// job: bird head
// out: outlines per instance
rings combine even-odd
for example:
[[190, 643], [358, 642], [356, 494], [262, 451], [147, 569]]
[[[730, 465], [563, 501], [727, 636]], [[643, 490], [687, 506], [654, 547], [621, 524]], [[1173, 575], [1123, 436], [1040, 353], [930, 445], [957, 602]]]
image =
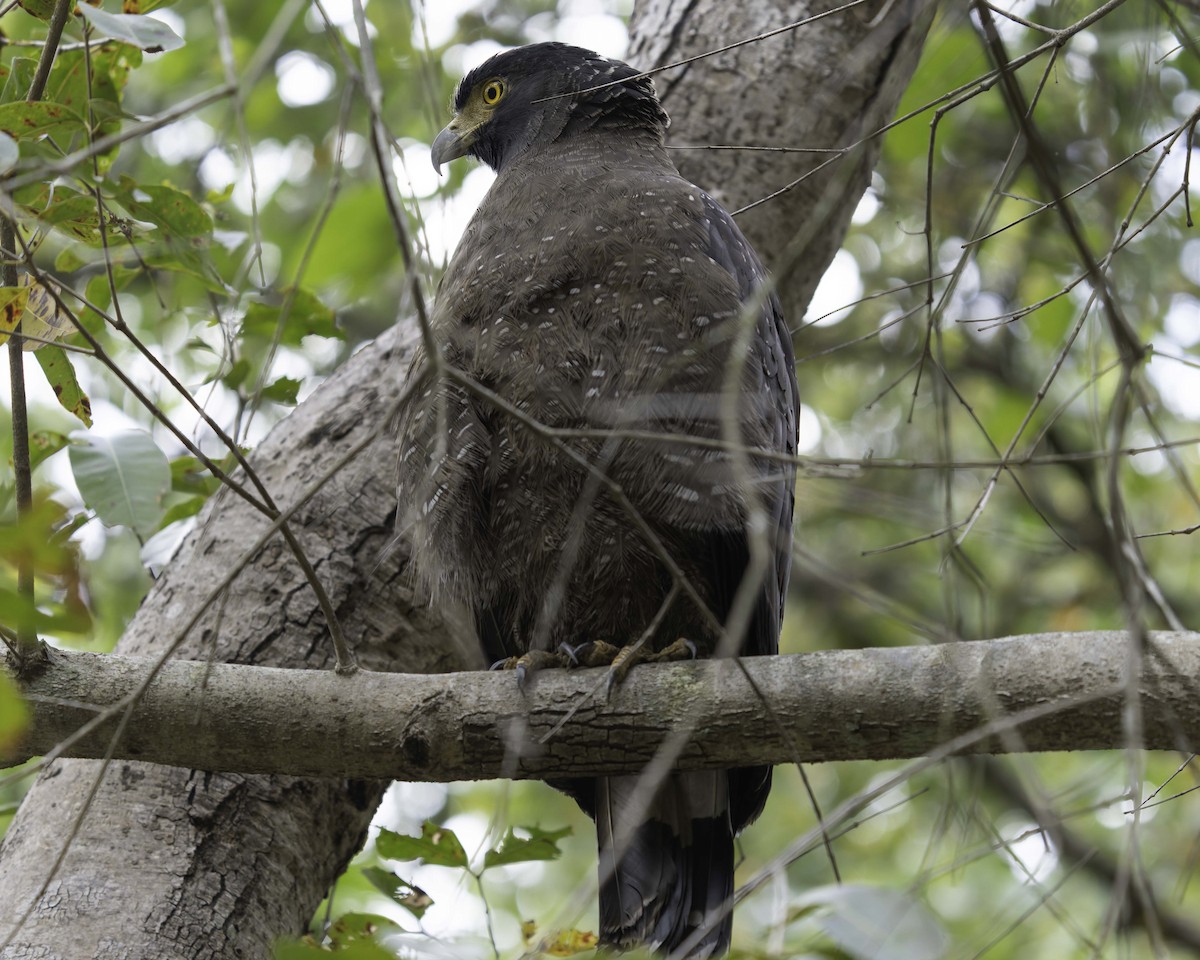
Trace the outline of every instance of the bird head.
[[462, 78], [454, 98], [454, 118], [436, 137], [432, 146], [432, 163], [440, 174], [442, 164], [465, 155], [474, 156], [498, 171], [533, 145], [548, 143], [598, 126], [648, 130], [661, 138], [669, 121], [654, 92], [652, 82], [621, 61], [605, 58], [589, 50], [560, 43], [538, 43], [511, 49], [494, 56]]

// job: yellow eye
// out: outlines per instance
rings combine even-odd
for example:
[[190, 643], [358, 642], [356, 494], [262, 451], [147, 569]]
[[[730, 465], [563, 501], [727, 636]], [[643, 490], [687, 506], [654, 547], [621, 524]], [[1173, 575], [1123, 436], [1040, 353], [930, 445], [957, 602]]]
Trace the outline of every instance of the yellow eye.
[[499, 80], [491, 80], [486, 83], [482, 90], [482, 98], [485, 105], [493, 106], [499, 102], [503, 97], [505, 93], [505, 84]]

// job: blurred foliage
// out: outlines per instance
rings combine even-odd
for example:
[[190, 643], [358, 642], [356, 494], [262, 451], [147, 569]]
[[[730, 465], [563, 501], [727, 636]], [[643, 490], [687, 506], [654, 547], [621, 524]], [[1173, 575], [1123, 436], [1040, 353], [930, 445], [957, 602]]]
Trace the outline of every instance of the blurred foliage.
[[[928, 111], [888, 133], [865, 215], [846, 240], [869, 299], [845, 315], [798, 332], [799, 379], [822, 432], [819, 453], [875, 462], [858, 483], [811, 481], [802, 484], [804, 546], [821, 555], [819, 564], [802, 557], [796, 598], [804, 605], [804, 645], [848, 646], [910, 640], [914, 630], [933, 638], [974, 638], [1062, 629], [1122, 628], [1127, 623], [1115, 592], [1106, 522], [1111, 504], [1106, 450], [1195, 438], [1200, 382], [1186, 360], [1199, 338], [1195, 268], [1186, 269], [1188, 228], [1182, 198], [1155, 212], [1182, 183], [1188, 121], [1199, 103], [1194, 46], [1175, 21], [1135, 5], [1109, 14], [1052, 58], [1042, 55], [1017, 71], [1027, 97], [1040, 88], [1034, 115], [1047, 137], [1065, 190], [1079, 188], [1120, 162], [1123, 166], [1071, 198], [1095, 257], [1101, 261], [1120, 237], [1137, 236], [1114, 255], [1108, 276], [1137, 338], [1156, 352], [1138, 371], [1135, 388], [1146, 401], [1126, 426], [1110, 418], [1121, 375], [1101, 308], [1089, 304], [1080, 259], [1053, 209], [1036, 212], [1046, 199], [998, 86], [955, 105], [931, 125]], [[1195, 448], [1186, 446], [1118, 460], [1118, 485], [1140, 552], [1180, 621], [1195, 626], [1200, 608], [1192, 588], [1200, 567], [1186, 536], [1160, 536], [1196, 523]], [[966, 10], [947, 10], [929, 37], [923, 62], [897, 113], [903, 116], [985, 76], [993, 64]], [[819, 580], [850, 575], [881, 595], [870, 610], [852, 590], [821, 594], [822, 604], [804, 604]], [[1069, 28], [1079, 11], [1070, 4], [1021, 4], [1019, 13], [1051, 28]], [[1012, 61], [1046, 41], [1046, 35], [997, 16]], [[1013, 461], [1062, 457], [1066, 463], [1014, 467], [988, 488], [1001, 450]], [[1161, 168], [1161, 147], [1134, 159], [1147, 145], [1180, 128], [1184, 131]], [[968, 533], [964, 524], [985, 492], [989, 499]], [[931, 333], [927, 296], [935, 309], [931, 354], [922, 354]], [[1168, 626], [1162, 614], [1147, 610], [1151, 627]], [[946, 464], [944, 470], [905, 467], [908, 462]], [[890, 547], [928, 537], [898, 552]], [[933, 534], [954, 524], [950, 537]]]
[[[799, 542], [784, 646], [788, 651], [1127, 626], [1114, 568], [1112, 526], [1119, 507], [1163, 602], [1186, 627], [1200, 624], [1195, 441], [1200, 410], [1200, 250], [1179, 197], [1200, 88], [1192, 6], [1122, 5], [1018, 72], [1074, 206], [1136, 337], [1155, 349], [1128, 384], [1073, 247], [1036, 174], [997, 84], [890, 130], [871, 188], [848, 238], [840, 283], [852, 274], [869, 299], [808, 324], [793, 304], [807, 456], [852, 462], [852, 478], [801, 480]], [[42, 104], [24, 103], [52, 3], [37, 0], [0, 16], [0, 160], [38, 283], [0, 289], [3, 313], [39, 323], [30, 380], [36, 508], [16, 524], [11, 469], [0, 475], [0, 624], [31, 620], [56, 642], [108, 649], [217, 482], [204, 460], [226, 469], [357, 346], [409, 312], [409, 291], [368, 149], [349, 2], [314, 4], [102, 3], [105, 14], [156, 12], [182, 45], [151, 24], [105, 20], [72, 18]], [[1131, 883], [1153, 888], [1160, 908], [1185, 917], [1197, 911], [1194, 763], [1131, 751], [950, 762], [916, 773], [853, 814], [830, 842], [845, 886], [838, 888], [798, 771], [781, 767], [764, 818], [744, 836], [740, 880], [758, 888], [739, 905], [734, 947], [745, 957], [1185, 956], [1121, 908]], [[590, 825], [569, 800], [535, 783], [398, 788], [374, 838], [318, 916], [309, 942], [280, 946], [280, 956], [492, 956], [591, 950], [595, 849]], [[439, 185], [428, 170], [428, 151], [460, 72], [499, 44], [609, 36], [627, 6], [567, 0], [484, 0], [459, 10], [376, 1], [367, 5], [400, 179], [429, 288], [485, 176], [457, 162]], [[898, 115], [903, 117], [985, 77], [993, 64], [966, 7], [946, 4]], [[826, 812], [881, 785], [900, 765], [838, 762], [806, 770], [813, 795]], [[453, 864], [394, 865], [431, 817], [427, 832], [457, 837]], [[1055, 31], [1088, 11], [1066, 0], [1015, 0], [1012, 12]], [[1012, 60], [1046, 42], [1050, 33], [995, 15]], [[16, 736], [25, 715], [0, 681], [0, 742]], [[133, 135], [51, 175], [64, 156], [114, 132]], [[17, 595], [15, 569], [31, 557], [38, 575], [35, 607]], [[24, 788], [12, 779], [0, 782], [0, 827]], [[1149, 603], [1135, 613], [1154, 629], [1170, 621]], [[1128, 422], [1113, 415], [1120, 398], [1134, 400]], [[849, 298], [825, 287], [822, 300], [840, 308]], [[1134, 818], [1131, 801], [1161, 789]], [[11, 434], [3, 434], [0, 453], [11, 465]], [[1010, 471], [992, 466], [1011, 444]]]
[[[1035, 632], [1200, 625], [1199, 560], [1194, 545], [1200, 404], [1200, 270], [1183, 190], [1200, 91], [1194, 12], [1129, 4], [1113, 10], [1051, 56], [1048, 49], [1015, 71], [1061, 181], [1095, 259], [1104, 264], [1119, 309], [1148, 353], [1125, 382], [1109, 323], [1082, 274], [1081, 256], [1053, 207], [999, 84], [982, 83], [994, 66], [974, 12], [948, 4], [931, 32], [920, 67], [896, 114], [908, 119], [888, 133], [872, 185], [845, 243], [866, 299], [824, 320], [819, 315], [854, 298], [826, 289], [797, 334], [798, 370], [814, 454], [860, 465], [856, 479], [802, 479], [800, 530], [786, 638], [793, 650], [994, 637]], [[909, 889], [933, 909], [952, 939], [945, 956], [1192, 956], [1176, 936], [1130, 918], [1135, 885], [1146, 883], [1163, 913], [1194, 916], [1197, 815], [1190, 795], [1198, 772], [1190, 757], [1129, 752], [959, 761], [938, 766], [871, 804], [879, 819], [862, 819], [834, 845], [843, 879]], [[782, 769], [765, 820], [744, 837], [748, 864], [770, 863], [781, 836], [802, 836], [813, 819], [798, 778]], [[807, 771], [825, 811], [895, 772], [895, 765], [830, 764]], [[787, 873], [792, 902], [832, 878], [829, 858], [815, 842]], [[1032, 3], [996, 5], [1052, 30], [1069, 28], [1086, 12], [1076, 4]], [[1050, 34], [993, 14], [1011, 63], [1047, 42]], [[1144, 575], [1141, 604], [1123, 603], [1116, 553], [1134, 554]], [[779, 923], [779, 906], [743, 906], [743, 923]], [[804, 919], [776, 938], [784, 956], [803, 942]], [[997, 469], [1001, 452], [1014, 467]]]

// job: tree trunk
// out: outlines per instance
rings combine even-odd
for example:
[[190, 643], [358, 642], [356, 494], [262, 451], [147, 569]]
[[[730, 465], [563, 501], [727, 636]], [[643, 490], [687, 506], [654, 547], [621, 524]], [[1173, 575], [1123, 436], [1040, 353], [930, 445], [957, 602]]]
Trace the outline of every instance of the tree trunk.
[[[780, 3], [770, 0], [696, 4], [703, 7], [680, 19], [680, 0], [650, 0], [636, 5], [631, 24], [631, 60], [644, 69], [686, 60], [738, 41], [780, 30], [779, 34], [658, 74], [655, 85], [671, 118], [672, 157], [682, 174], [714, 195], [730, 210], [776, 279], [790, 325], [796, 330], [819, 280], [839, 246], [879, 156], [883, 136], [872, 136], [890, 121], [916, 67], [936, 4], [923, 0], [876, 0], [792, 29], [782, 28], [840, 6], [833, 3]], [[680, 149], [699, 145], [729, 145], [826, 151], [813, 153], [760, 150]], [[834, 157], [829, 150], [846, 150]]]
[[[114, 762], [101, 777], [101, 763], [73, 760], [51, 763], [28, 794], [0, 848], [0, 889], [4, 890], [0, 935], [13, 938], [0, 957], [140, 958], [267, 957], [278, 934], [302, 932], [329, 884], [361, 844], [385, 782], [226, 775], [127, 761]], [[272, 538], [222, 597], [212, 597], [213, 588], [268, 525], [264, 518], [243, 501], [227, 493], [218, 496], [143, 604], [117, 650], [125, 654], [160, 655], [180, 638], [176, 656], [298, 668], [331, 668], [331, 646], [314, 596], [281, 538]], [[402, 574], [405, 557], [389, 547], [393, 538], [395, 445], [386, 432], [294, 516], [293, 528], [320, 576], [365, 667], [430, 672], [462, 668], [470, 662], [413, 604]], [[399, 327], [351, 359], [315, 396], [277, 427], [252, 458], [257, 472], [284, 506], [380, 425], [412, 348]], [[185, 638], [175, 636], [192, 612], [205, 607], [208, 612]], [[33, 912], [14, 934], [13, 925], [37, 898]], [[68, 854], [58, 870], [51, 869], [64, 846]]]
[[[31, 789], [0, 847], [0, 958], [268, 958], [275, 937], [302, 931], [323, 894], [359, 846], [385, 783], [216, 774], [138, 763], [71, 760], [51, 763]], [[363, 663], [368, 669], [437, 672], [474, 666], [473, 658], [429, 612], [414, 608], [401, 552], [393, 550], [395, 445], [384, 422], [411, 353], [413, 329], [407, 323], [362, 350], [275, 430], [254, 454], [253, 463], [281, 507], [290, 505], [316, 478], [337, 470], [329, 484], [294, 516], [293, 525]], [[687, 68], [659, 84], [675, 120], [675, 143], [747, 142], [827, 147], [851, 143], [889, 118], [915, 64], [924, 32], [902, 0], [874, 28], [852, 11]], [[329, 668], [332, 660], [326, 629], [313, 594], [281, 539], [272, 538], [222, 596], [212, 590], [268, 526], [263, 518], [229, 493], [217, 497], [149, 596], [117, 649], [126, 654], [164, 654], [298, 668]], [[844, 231], [878, 150], [874, 144], [746, 217], [746, 229], [784, 280], [785, 304], [797, 319]], [[697, 2], [645, 4], [634, 18], [634, 54], [642, 65], [753, 36], [783, 18], [796, 21], [812, 12], [809, 4]], [[723, 199], [732, 204], [763, 195], [799, 174], [793, 153], [778, 164], [759, 155], [698, 151], [678, 154], [680, 167], [701, 185], [724, 184]], [[376, 431], [381, 436], [347, 466], [337, 466], [346, 451]], [[207, 610], [197, 626], [180, 639], [176, 632], [199, 609]]]

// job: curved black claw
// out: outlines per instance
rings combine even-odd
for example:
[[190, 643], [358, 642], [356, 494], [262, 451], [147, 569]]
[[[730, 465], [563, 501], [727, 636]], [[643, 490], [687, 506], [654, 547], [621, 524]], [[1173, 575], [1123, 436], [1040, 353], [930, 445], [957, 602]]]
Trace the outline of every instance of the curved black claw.
[[620, 654], [622, 649], [604, 641], [587, 641], [574, 646], [564, 643], [560, 644], [559, 649], [569, 660], [569, 665], [573, 667], [591, 667], [611, 665]]
[[699, 655], [699, 649], [696, 643], [688, 638], [680, 637], [670, 645], [649, 658], [654, 662], [674, 662], [697, 659]]
[[588, 644], [584, 643], [573, 646], [565, 642], [561, 642], [558, 648], [558, 652], [567, 658], [569, 667], [577, 667], [581, 665], [580, 654]]
[[539, 670], [554, 667], [568, 667], [571, 662], [566, 654], [556, 651], [532, 650], [518, 657], [510, 657], [497, 661], [490, 666], [491, 670], [515, 670], [518, 688], [524, 693], [527, 681]]

